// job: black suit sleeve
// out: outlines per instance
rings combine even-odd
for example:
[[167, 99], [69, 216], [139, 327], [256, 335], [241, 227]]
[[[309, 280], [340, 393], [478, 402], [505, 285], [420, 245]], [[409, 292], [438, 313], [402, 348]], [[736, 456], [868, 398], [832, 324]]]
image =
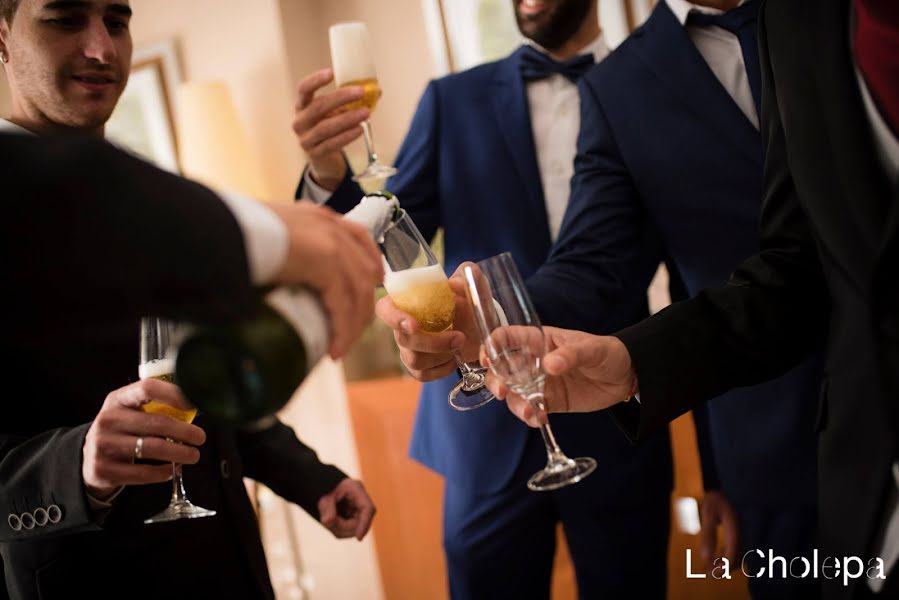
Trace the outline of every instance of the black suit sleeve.
[[0, 175], [4, 188], [3, 243], [11, 301], [22, 304], [23, 312], [35, 313], [35, 306], [52, 305], [57, 313], [62, 308], [69, 319], [109, 320], [155, 313], [192, 320], [227, 318], [246, 313], [256, 298], [251, 286], [242, 235], [234, 217], [216, 194], [200, 185], [157, 169], [100, 141], [3, 136]]
[[[89, 423], [75, 428], [60, 428], [28, 438], [4, 434], [0, 436], [0, 495], [0, 511], [8, 522], [0, 524], [0, 542], [5, 542], [99, 529], [87, 500], [81, 475], [82, 449]], [[59, 522], [30, 528], [24, 526], [14, 529], [8, 521], [9, 517], [24, 518], [26, 514], [33, 516], [38, 509], [46, 511], [52, 507], [58, 507], [62, 514]]]
[[[365, 193], [357, 183], [352, 180], [353, 173], [348, 161], [346, 164], [346, 172], [344, 178], [336, 190], [334, 190], [325, 205], [344, 215], [358, 204]], [[298, 200], [304, 199], [306, 193], [305, 186], [305, 178], [308, 171], [308, 165], [302, 174], [294, 197]]]
[[322, 463], [318, 458], [315, 451], [302, 443], [291, 428], [278, 420], [273, 426], [259, 432], [242, 432], [237, 434], [237, 443], [246, 476], [262, 483], [283, 498], [298, 505], [315, 518], [320, 519], [317, 503], [319, 499], [333, 490], [347, 475], [334, 466]]
[[615, 334], [626, 344], [637, 372], [641, 399], [640, 411], [634, 411], [628, 403], [611, 411], [631, 437], [639, 438], [662, 427], [687, 410], [734, 387], [750, 385], [769, 380], [787, 371], [820, 345], [826, 330], [829, 311], [828, 296], [817, 247], [791, 177], [783, 127], [778, 112], [777, 96], [762, 23], [760, 30], [760, 49], [763, 74], [763, 133], [766, 148], [765, 171], [766, 188], [761, 217], [761, 248], [759, 254], [746, 260], [722, 288], [702, 292], [694, 299], [671, 306], [650, 319]]

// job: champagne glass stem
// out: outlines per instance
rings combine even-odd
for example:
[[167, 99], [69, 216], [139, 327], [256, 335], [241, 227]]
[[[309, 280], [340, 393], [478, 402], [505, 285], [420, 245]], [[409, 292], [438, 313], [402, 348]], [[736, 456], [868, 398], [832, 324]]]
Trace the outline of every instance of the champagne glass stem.
[[[173, 484], [171, 503], [179, 503], [188, 502], [186, 491], [183, 484], [182, 469], [182, 464], [172, 462], [172, 469], [173, 474], [172, 481], [172, 486]], [[167, 438], [167, 441], [174, 442], [171, 438]]]
[[182, 503], [187, 501], [187, 495], [183, 485], [182, 470], [182, 465], [174, 463], [172, 463], [173, 471], [173, 480], [172, 503]]
[[480, 370], [473, 367], [466, 361], [459, 350], [454, 350], [453, 355], [458, 366], [463, 383], [463, 390], [467, 392], [471, 392], [483, 387], [485, 382], [485, 377], [484, 370]]
[[364, 141], [370, 165], [379, 163], [378, 157], [375, 151], [373, 135], [370, 121], [367, 119], [362, 122], [363, 134]]
[[545, 408], [545, 400], [543, 392], [534, 392], [527, 395], [526, 399], [542, 416], [540, 430], [542, 436], [545, 444], [548, 457], [548, 465], [568, 464], [570, 460], [562, 451], [557, 442], [550, 426]]

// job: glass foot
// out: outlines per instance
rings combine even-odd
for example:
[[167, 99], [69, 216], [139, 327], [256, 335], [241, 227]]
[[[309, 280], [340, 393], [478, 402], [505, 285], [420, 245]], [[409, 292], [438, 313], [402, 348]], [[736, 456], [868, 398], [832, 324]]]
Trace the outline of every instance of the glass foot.
[[494, 395], [485, 389], [479, 389], [472, 392], [466, 392], [462, 389], [464, 381], [460, 380], [451, 391], [448, 396], [448, 402], [451, 407], [458, 411], [469, 411], [480, 407], [488, 403], [494, 399]]
[[373, 163], [370, 163], [364, 171], [354, 176], [352, 180], [358, 183], [370, 180], [379, 179], [385, 179], [390, 177], [398, 172], [395, 168], [387, 166], [377, 162]]
[[549, 491], [561, 488], [581, 481], [595, 470], [597, 463], [593, 458], [583, 457], [546, 465], [545, 469], [537, 473], [528, 480], [527, 487], [533, 491]]
[[486, 378], [486, 369], [472, 369], [464, 373], [462, 377], [453, 388], [448, 395], [448, 402], [451, 407], [459, 411], [466, 411], [478, 408], [488, 403], [496, 397], [488, 390], [484, 386]]
[[149, 518], [144, 520], [144, 524], [149, 524], [173, 521], [183, 519], [187, 519], [207, 517], [216, 515], [216, 511], [196, 506], [186, 500], [173, 502], [163, 511]]

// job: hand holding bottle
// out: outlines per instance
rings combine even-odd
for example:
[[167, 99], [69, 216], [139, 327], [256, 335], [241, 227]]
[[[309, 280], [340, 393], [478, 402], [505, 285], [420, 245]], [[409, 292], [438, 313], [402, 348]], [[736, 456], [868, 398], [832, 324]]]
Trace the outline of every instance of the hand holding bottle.
[[384, 275], [380, 254], [369, 232], [362, 226], [345, 219], [330, 209], [306, 202], [290, 205], [271, 205], [272, 210], [288, 225], [289, 243], [287, 259], [277, 277], [279, 283], [303, 285], [317, 292], [328, 314], [331, 327], [330, 355], [334, 358], [342, 357], [374, 315], [373, 291]]

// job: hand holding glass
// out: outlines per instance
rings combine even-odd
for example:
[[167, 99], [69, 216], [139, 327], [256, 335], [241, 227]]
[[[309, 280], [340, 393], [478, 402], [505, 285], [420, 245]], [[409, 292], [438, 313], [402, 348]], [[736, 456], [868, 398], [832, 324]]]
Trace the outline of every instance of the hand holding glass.
[[530, 403], [543, 416], [540, 430], [546, 446], [548, 460], [545, 468], [529, 479], [528, 486], [533, 491], [550, 491], [578, 482], [594, 471], [597, 462], [589, 457], [570, 459], [562, 452], [546, 419], [544, 397], [545, 374], [541, 365], [545, 350], [545, 341], [541, 325], [513, 259], [508, 252], [476, 263], [476, 267], [468, 266], [464, 269], [467, 292], [482, 345], [482, 356], [492, 372], [507, 387]]
[[[428, 333], [440, 333], [448, 330], [452, 327], [455, 314], [455, 295], [449, 285], [446, 275], [412, 220], [402, 210], [402, 215], [379, 241], [385, 262], [384, 286], [396, 306], [416, 319], [419, 330]], [[480, 407], [493, 399], [493, 395], [484, 387], [486, 369], [466, 363], [457, 350], [453, 354], [462, 377], [449, 394], [448, 403], [456, 410], [465, 411]]]
[[[332, 25], [329, 32], [333, 74], [337, 87], [359, 86], [363, 88], [363, 99], [345, 106], [345, 110], [353, 110], [365, 107], [373, 111], [382, 92], [375, 71], [368, 29], [363, 22], [349, 22]], [[368, 156], [368, 166], [363, 172], [353, 177], [353, 180], [359, 182], [367, 180], [387, 178], [395, 174], [397, 170], [380, 163], [374, 145], [370, 120], [365, 120], [362, 124], [365, 145]]]
[[[170, 352], [174, 327], [170, 321], [155, 317], [146, 317], [141, 320], [139, 379], [155, 378], [170, 383], [174, 381], [175, 361]], [[184, 519], [214, 516], [216, 512], [192, 504], [188, 499], [183, 483], [181, 465], [172, 463], [173, 473], [172, 483], [173, 489], [169, 506], [161, 512], [145, 520], [144, 524], [149, 524]], [[152, 414], [159, 414], [188, 423], [192, 422], [197, 413], [196, 409], [184, 410], [156, 401], [151, 401], [141, 407], [144, 412]]]

